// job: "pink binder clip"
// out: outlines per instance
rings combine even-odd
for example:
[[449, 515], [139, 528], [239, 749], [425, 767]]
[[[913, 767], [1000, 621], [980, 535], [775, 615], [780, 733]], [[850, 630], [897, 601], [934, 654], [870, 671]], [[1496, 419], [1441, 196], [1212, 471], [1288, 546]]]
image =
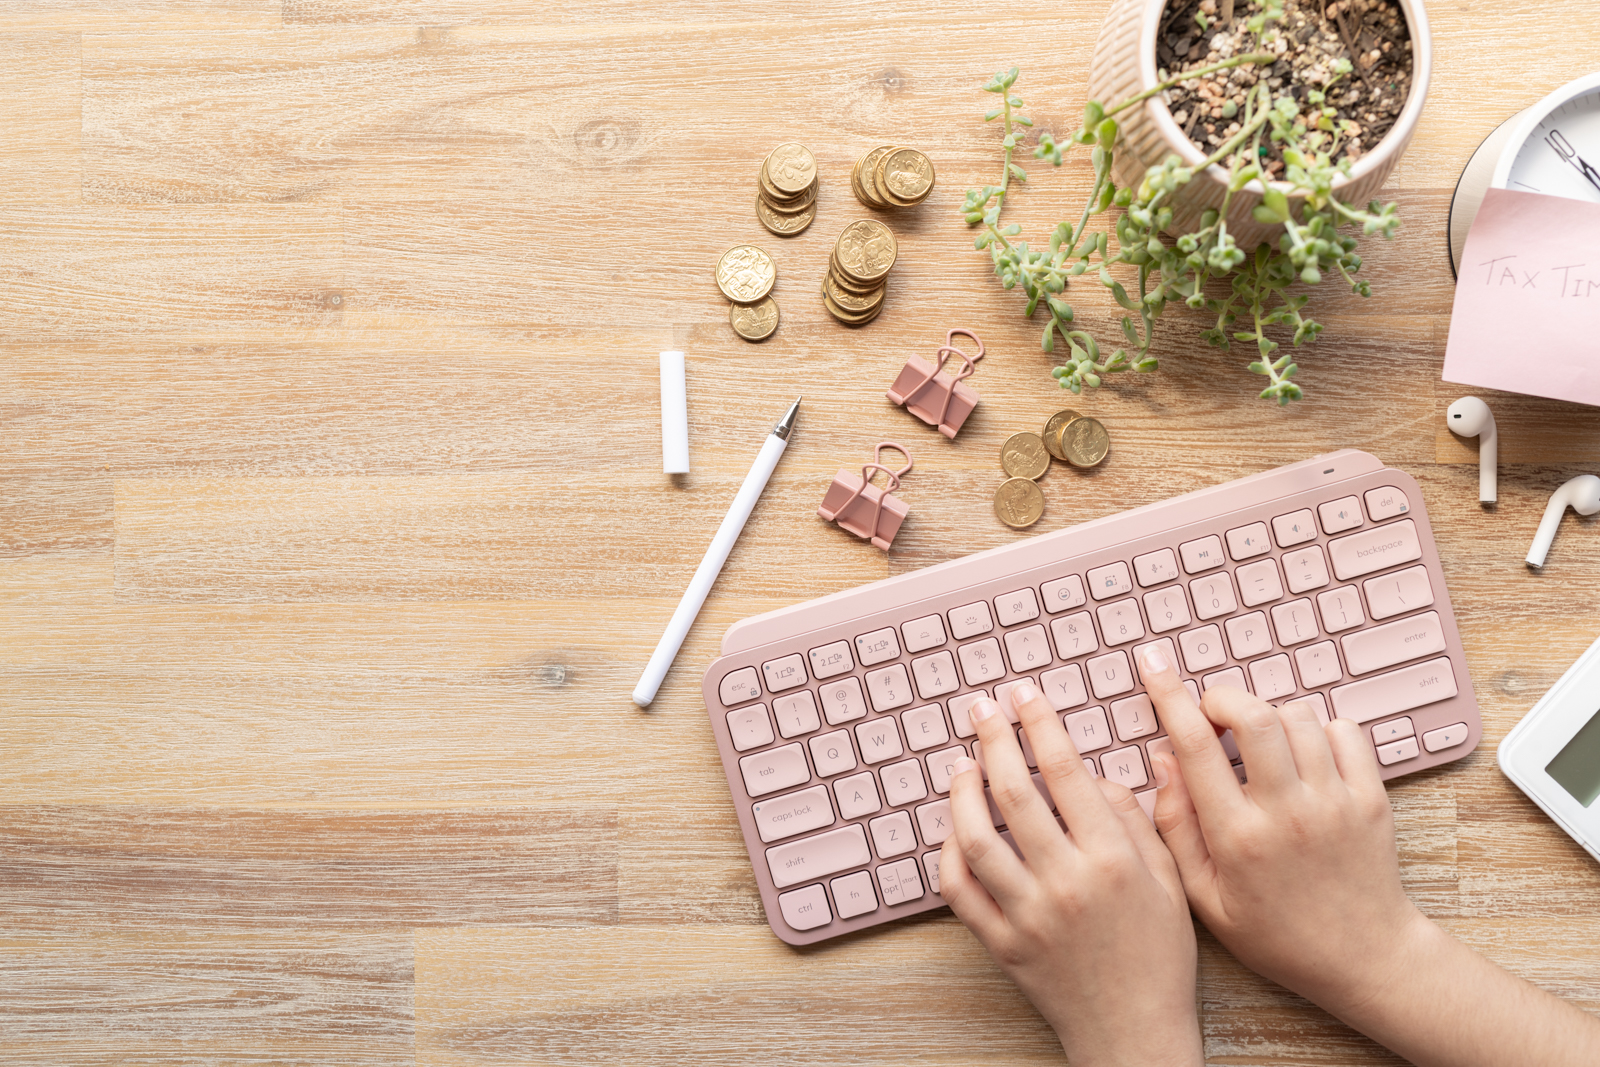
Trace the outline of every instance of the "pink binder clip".
[[[913, 463], [908, 451], [898, 443], [885, 441], [876, 446], [873, 462], [863, 466], [859, 475], [847, 470], [840, 470], [830, 486], [818, 511], [819, 516], [872, 543], [881, 550], [888, 550], [909, 510], [908, 506], [893, 495], [900, 485], [900, 478], [912, 469]], [[896, 471], [882, 464], [880, 455], [886, 447], [900, 451], [907, 458], [904, 466]], [[876, 472], [884, 472], [889, 480], [882, 489], [870, 481]]]
[[[932, 364], [916, 355], [910, 357], [887, 393], [888, 399], [906, 409], [928, 424], [936, 426], [947, 438], [953, 438], [979, 401], [979, 395], [963, 382], [975, 373], [977, 362], [983, 358], [985, 350], [982, 341], [970, 330], [958, 328], [948, 331], [945, 345], [938, 350], [937, 364]], [[979, 346], [976, 355], [969, 355], [951, 345], [957, 334], [971, 338]], [[945, 370], [946, 362], [952, 357], [960, 358], [961, 364], [953, 375]]]

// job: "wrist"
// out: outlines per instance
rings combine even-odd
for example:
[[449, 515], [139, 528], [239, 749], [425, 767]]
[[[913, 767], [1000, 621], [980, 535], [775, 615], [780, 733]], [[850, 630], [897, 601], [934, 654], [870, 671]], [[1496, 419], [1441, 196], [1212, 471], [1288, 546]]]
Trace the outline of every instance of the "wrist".
[[1442, 930], [1407, 900], [1405, 911], [1373, 941], [1345, 973], [1329, 976], [1323, 988], [1299, 991], [1328, 1011], [1359, 1029], [1410, 1000], [1407, 990], [1414, 988], [1421, 977], [1429, 973], [1438, 955], [1441, 940], [1447, 939]]
[[1071, 1067], [1206, 1067], [1197, 1013], [1191, 1011], [1177, 1018], [1152, 1019], [1141, 1025], [1119, 1025], [1113, 1033], [1096, 1027], [1094, 1034], [1084, 1033], [1081, 1019], [1076, 1033], [1070, 1024], [1053, 1026]]

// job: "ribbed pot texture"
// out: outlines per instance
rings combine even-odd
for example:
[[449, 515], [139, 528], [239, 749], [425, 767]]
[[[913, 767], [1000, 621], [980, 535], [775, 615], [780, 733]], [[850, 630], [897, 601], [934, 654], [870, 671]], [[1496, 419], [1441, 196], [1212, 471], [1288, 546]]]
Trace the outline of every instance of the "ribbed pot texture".
[[[1113, 0], [1097, 40], [1089, 72], [1088, 97], [1109, 107], [1157, 84], [1155, 42], [1166, 0]], [[1413, 63], [1411, 93], [1396, 123], [1380, 143], [1352, 166], [1350, 177], [1336, 178], [1335, 191], [1340, 200], [1363, 206], [1373, 199], [1410, 141], [1425, 101], [1431, 69], [1431, 39], [1422, 0], [1400, 0], [1412, 41]], [[1166, 104], [1158, 95], [1117, 116], [1121, 129], [1112, 174], [1118, 185], [1137, 187], [1148, 169], [1175, 154], [1194, 167], [1207, 157], [1176, 125]], [[1227, 171], [1214, 164], [1178, 191], [1172, 203], [1174, 216], [1171, 233], [1178, 234], [1199, 229], [1202, 212], [1212, 208], [1220, 209], [1226, 192]], [[1228, 229], [1241, 248], [1250, 249], [1264, 241], [1276, 243], [1283, 225], [1263, 225], [1251, 216], [1264, 190], [1259, 180], [1234, 195], [1228, 211]], [[1297, 211], [1302, 198], [1291, 198]]]

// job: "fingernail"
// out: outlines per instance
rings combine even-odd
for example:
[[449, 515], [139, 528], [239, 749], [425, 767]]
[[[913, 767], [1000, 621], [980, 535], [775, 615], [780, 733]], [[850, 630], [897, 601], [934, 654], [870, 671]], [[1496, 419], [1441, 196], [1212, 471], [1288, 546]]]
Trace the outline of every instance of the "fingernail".
[[1012, 690], [1013, 704], [1024, 701], [1031, 701], [1039, 695], [1037, 688], [1029, 681], [1024, 681], [1017, 684]]
[[998, 706], [991, 700], [987, 698], [976, 700], [969, 710], [969, 716], [973, 723], [980, 722], [999, 712]]
[[1170, 665], [1162, 649], [1158, 646], [1151, 646], [1144, 650], [1141, 657], [1144, 670], [1150, 673], [1158, 673], [1168, 671]]
[[1164, 757], [1158, 757], [1152, 760], [1153, 772], [1154, 779], [1157, 789], [1163, 788], [1167, 786], [1169, 780], [1169, 776], [1166, 769]]
[[973, 770], [977, 768], [977, 764], [972, 758], [965, 756], [961, 756], [954, 761], [952, 769], [952, 776], [958, 775], [967, 771]]

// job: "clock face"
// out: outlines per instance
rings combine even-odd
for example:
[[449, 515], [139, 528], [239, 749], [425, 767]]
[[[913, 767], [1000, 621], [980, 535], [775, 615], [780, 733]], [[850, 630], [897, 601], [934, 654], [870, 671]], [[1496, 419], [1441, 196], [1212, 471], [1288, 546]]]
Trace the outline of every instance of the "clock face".
[[1600, 203], [1600, 88], [1591, 88], [1575, 96], [1548, 113], [1524, 142], [1511, 166], [1505, 188]]

